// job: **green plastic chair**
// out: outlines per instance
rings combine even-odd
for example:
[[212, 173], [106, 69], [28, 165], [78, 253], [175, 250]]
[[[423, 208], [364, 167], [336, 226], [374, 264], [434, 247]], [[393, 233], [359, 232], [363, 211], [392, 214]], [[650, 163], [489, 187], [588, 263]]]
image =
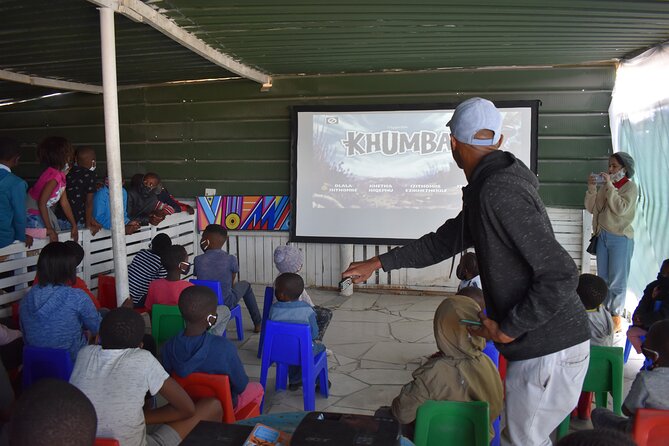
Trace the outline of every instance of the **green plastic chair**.
[[151, 312], [152, 316], [151, 321], [152, 327], [152, 335], [154, 338], [157, 345], [160, 345], [169, 339], [177, 335], [182, 330], [185, 328], [185, 322], [178, 307], [168, 305], [156, 304], [152, 306]]
[[414, 437], [415, 446], [446, 446], [450, 445], [465, 446], [488, 446], [490, 441], [489, 434], [490, 423], [489, 414], [489, 407], [487, 402], [474, 401], [470, 402], [444, 401], [427, 401], [418, 409]]
[[[620, 347], [591, 346], [588, 370], [585, 378], [582, 390], [584, 392], [593, 392], [595, 395], [596, 407], [607, 407], [608, 393], [611, 393], [613, 398], [613, 412], [622, 416], [623, 390], [623, 385], [624, 349]], [[558, 428], [557, 436], [559, 440], [568, 433], [571, 413], [565, 419]]]

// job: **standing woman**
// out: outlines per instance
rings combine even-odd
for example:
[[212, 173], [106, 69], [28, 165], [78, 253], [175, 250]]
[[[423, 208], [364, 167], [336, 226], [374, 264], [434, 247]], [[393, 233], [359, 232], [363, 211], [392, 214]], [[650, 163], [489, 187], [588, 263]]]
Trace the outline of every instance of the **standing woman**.
[[637, 185], [630, 180], [634, 174], [634, 159], [626, 152], [617, 152], [609, 158], [608, 172], [590, 176], [588, 180], [588, 189], [585, 196], [585, 207], [593, 216], [593, 231], [596, 237], [597, 274], [605, 280], [609, 289], [604, 305], [612, 315], [615, 332], [620, 331], [625, 304], [626, 291], [631, 259], [634, 247], [632, 222], [634, 218], [638, 195]]

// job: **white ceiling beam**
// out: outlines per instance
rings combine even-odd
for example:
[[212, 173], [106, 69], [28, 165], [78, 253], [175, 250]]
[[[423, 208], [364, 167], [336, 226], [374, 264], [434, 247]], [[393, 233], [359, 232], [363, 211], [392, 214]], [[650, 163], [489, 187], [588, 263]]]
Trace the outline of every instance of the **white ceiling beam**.
[[33, 76], [22, 74], [0, 69], [0, 79], [37, 86], [57, 89], [62, 90], [75, 91], [98, 94], [102, 94], [102, 87], [98, 85], [87, 84], [42, 77]]
[[219, 51], [179, 26], [173, 21], [150, 6], [138, 0], [88, 0], [89, 2], [102, 7], [107, 7], [135, 21], [145, 23], [157, 30], [178, 43], [213, 63], [227, 70], [259, 83], [266, 87], [271, 87], [272, 81], [271, 77], [267, 74], [236, 61], [228, 55]]

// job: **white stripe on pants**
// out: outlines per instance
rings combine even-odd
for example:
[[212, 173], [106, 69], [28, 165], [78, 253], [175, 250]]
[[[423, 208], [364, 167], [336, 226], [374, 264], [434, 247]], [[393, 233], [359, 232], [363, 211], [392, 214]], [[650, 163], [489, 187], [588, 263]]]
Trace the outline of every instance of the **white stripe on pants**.
[[519, 361], [509, 361], [507, 367], [505, 404], [502, 422], [501, 444], [505, 446], [537, 446], [552, 445], [549, 436], [555, 429], [577, 405], [589, 362], [590, 342], [589, 340], [564, 350], [540, 357]]

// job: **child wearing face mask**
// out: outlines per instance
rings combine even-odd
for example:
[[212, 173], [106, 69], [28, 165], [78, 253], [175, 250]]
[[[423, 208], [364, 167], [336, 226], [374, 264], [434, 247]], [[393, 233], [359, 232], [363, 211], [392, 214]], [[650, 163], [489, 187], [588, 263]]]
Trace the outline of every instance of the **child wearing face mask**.
[[51, 136], [44, 139], [37, 147], [37, 157], [40, 163], [47, 167], [42, 173], [33, 187], [28, 190], [26, 200], [27, 218], [26, 225], [28, 234], [37, 238], [49, 238], [51, 242], [58, 241], [58, 232], [61, 228], [54, 210], [56, 204], [60, 204], [66, 219], [71, 226], [71, 237], [73, 241], [78, 241], [78, 231], [76, 222], [69, 203], [66, 190], [66, 175], [69, 171], [72, 160], [73, 150], [68, 140], [62, 137]]
[[166, 215], [174, 214], [174, 209], [159, 200], [157, 194], [161, 179], [156, 173], [150, 172], [143, 175], [138, 173], [132, 177], [130, 187], [127, 192], [127, 211], [129, 218], [139, 221], [142, 226], [149, 224], [153, 225], [157, 225], [164, 220]]
[[[184, 247], [180, 245], [171, 245], [163, 250], [161, 257], [161, 261], [163, 266], [167, 272], [167, 277], [153, 280], [149, 286], [144, 305], [150, 312], [153, 304], [171, 305], [176, 306], [179, 302], [179, 297], [183, 290], [194, 285], [187, 280], [181, 280], [181, 275], [187, 275], [190, 273], [191, 265], [188, 261], [188, 255]], [[220, 305], [216, 311], [217, 317], [216, 325], [212, 329], [212, 334], [221, 335], [225, 329], [230, 318], [230, 310], [224, 305]]]
[[662, 264], [661, 268], [656, 280], [648, 284], [638, 305], [633, 314], [633, 325], [627, 330], [627, 337], [637, 353], [641, 353], [642, 339], [647, 333], [647, 331], [652, 324], [658, 321], [669, 318], [669, 259], [665, 259]]
[[669, 320], [665, 319], [655, 323], [651, 326], [642, 347], [642, 352], [652, 363], [648, 370], [643, 370], [638, 373], [622, 406], [622, 411], [628, 418], [619, 416], [607, 409], [601, 408], [593, 409], [591, 416], [594, 429], [612, 429], [630, 433], [632, 429], [634, 416], [637, 410], [641, 408], [669, 410]]
[[219, 224], [209, 224], [203, 232], [200, 246], [204, 253], [195, 257], [194, 262], [194, 274], [200, 280], [217, 281], [221, 283], [222, 291], [225, 304], [228, 308], [234, 308], [242, 298], [254, 324], [254, 333], [260, 332], [262, 318], [259, 311], [256, 298], [249, 282], [240, 280], [235, 282], [239, 269], [237, 258], [227, 252], [223, 248], [227, 240], [227, 230]]
[[[301, 250], [294, 246], [288, 245], [284, 245], [276, 248], [273, 254], [274, 262], [275, 266], [280, 274], [287, 273], [293, 273], [298, 274], [302, 269], [304, 261], [304, 256]], [[333, 315], [330, 309], [320, 306], [315, 306], [305, 288], [301, 294], [298, 300], [306, 303], [312, 307], [316, 315], [316, 320], [319, 330], [315, 340], [322, 341], [326, 330], [329, 325]]]
[[188, 261], [188, 255], [186, 249], [181, 245], [172, 245], [165, 248], [160, 255], [161, 262], [167, 273], [166, 277], [154, 280], [150, 283], [147, 294], [144, 306], [150, 311], [154, 304], [172, 305], [174, 306], [178, 305], [179, 296], [184, 289], [193, 286], [188, 280], [182, 280], [180, 276], [189, 274], [191, 265]]
[[166, 342], [162, 350], [162, 364], [166, 371], [184, 377], [196, 372], [227, 375], [229, 378], [233, 404], [236, 411], [245, 407], [252, 402], [260, 404], [264, 391], [259, 382], [250, 382], [234, 345], [224, 337], [212, 335], [211, 328], [217, 324], [217, 298], [215, 294], [210, 288], [203, 286], [192, 286], [184, 290], [179, 297], [179, 308], [186, 324], [184, 331]]
[[[75, 165], [71, 167], [66, 176], [66, 190], [67, 196], [74, 218], [78, 225], [83, 225], [90, 230], [93, 236], [103, 227], [93, 218], [93, 198], [97, 189], [96, 186], [97, 178], [95, 173], [96, 165], [96, 155], [93, 147], [83, 147], [76, 150], [75, 155]], [[63, 210], [60, 207], [56, 212], [62, 227], [68, 227]]]

